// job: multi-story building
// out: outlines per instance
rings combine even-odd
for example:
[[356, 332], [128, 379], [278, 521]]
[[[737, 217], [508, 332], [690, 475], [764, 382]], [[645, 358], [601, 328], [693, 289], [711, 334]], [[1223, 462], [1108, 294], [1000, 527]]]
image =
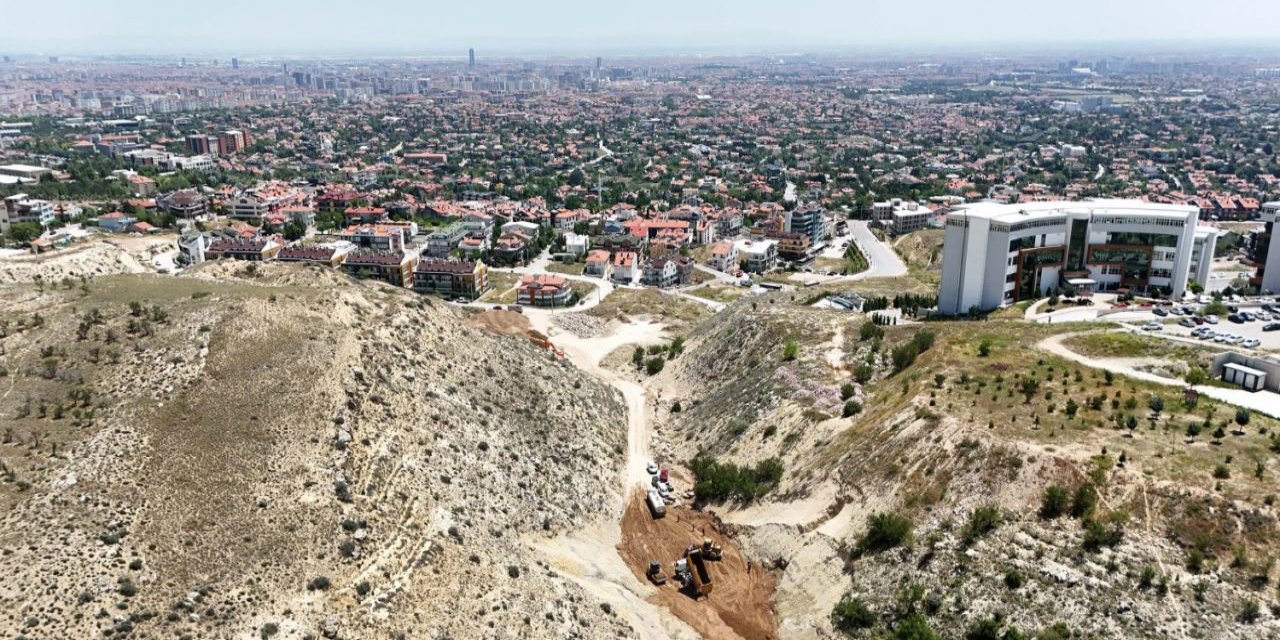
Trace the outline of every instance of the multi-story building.
[[366, 249], [349, 252], [341, 265], [342, 271], [358, 278], [378, 280], [396, 286], [410, 288], [414, 283], [414, 270], [417, 260], [416, 254], [400, 250], [373, 250]]
[[802, 234], [808, 237], [808, 247], [814, 247], [820, 244], [826, 235], [826, 209], [816, 204], [808, 204], [800, 207], [786, 214], [785, 232]]
[[567, 279], [562, 276], [554, 274], [533, 274], [523, 276], [517, 290], [517, 303], [522, 305], [560, 307], [567, 306], [572, 295], [572, 291]]
[[1260, 292], [1272, 294], [1280, 292], [1280, 230], [1275, 229], [1275, 224], [1280, 213], [1280, 202], [1268, 202], [1263, 205], [1262, 212], [1263, 230], [1255, 236], [1252, 254], [1252, 258], [1258, 266], [1256, 274], [1251, 283], [1259, 288]]
[[358, 247], [378, 251], [392, 251], [397, 252], [404, 250], [403, 233], [399, 228], [390, 228], [383, 225], [351, 225], [336, 234], [339, 239], [350, 242]]
[[946, 314], [964, 314], [973, 309], [985, 311], [1021, 300], [1036, 298], [1055, 288], [1099, 291], [1164, 292], [1176, 298], [1183, 296], [1189, 280], [1204, 285], [1208, 280], [1217, 234], [1215, 229], [1198, 226], [1198, 209], [1194, 206], [1154, 204], [1135, 200], [1095, 200], [1076, 202], [1047, 202], [1016, 204], [981, 203], [956, 209], [947, 216], [938, 310]]
[[195, 190], [181, 190], [162, 197], [158, 203], [159, 207], [174, 216], [180, 218], [195, 218], [208, 214], [208, 199]]
[[936, 216], [935, 212], [927, 207], [915, 202], [894, 199], [886, 202], [874, 203], [873, 210], [877, 221], [887, 230], [891, 233], [897, 235], [908, 233], [926, 227]]
[[774, 267], [777, 261], [778, 253], [778, 243], [773, 240], [754, 240], [752, 241], [741, 241], [737, 242], [739, 255], [742, 256], [743, 269], [748, 272], [755, 273], [765, 273]]
[[727, 240], [723, 240], [712, 246], [708, 263], [711, 268], [728, 273], [735, 273], [738, 269], [738, 251], [734, 242]]
[[475, 299], [488, 290], [487, 267], [483, 261], [433, 260], [420, 260], [414, 270], [414, 290], [421, 292], [437, 292], [451, 296], [458, 296]]
[[253, 261], [265, 261], [274, 259], [281, 249], [281, 245], [271, 238], [248, 238], [247, 239], [233, 238], [225, 238], [215, 239], [205, 250], [205, 258], [211, 260], [225, 258], [229, 259]]
[[8, 232], [12, 224], [34, 223], [44, 227], [49, 225], [54, 221], [56, 207], [51, 202], [31, 198], [25, 194], [16, 194], [5, 198], [4, 203], [4, 209], [0, 211], [0, 231]]
[[253, 223], [260, 224], [262, 220], [270, 211], [269, 202], [252, 194], [244, 194], [226, 203], [227, 215], [231, 218]]
[[676, 261], [665, 257], [647, 259], [643, 267], [641, 277], [642, 284], [662, 288], [672, 287], [678, 285], [678, 271]]

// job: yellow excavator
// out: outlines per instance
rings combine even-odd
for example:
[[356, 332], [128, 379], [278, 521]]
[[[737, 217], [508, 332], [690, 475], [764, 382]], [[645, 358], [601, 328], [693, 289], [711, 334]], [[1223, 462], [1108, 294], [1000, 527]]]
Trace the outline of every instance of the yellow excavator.
[[710, 538], [704, 538], [701, 549], [702, 556], [707, 560], [714, 561], [718, 561], [722, 559], [723, 553], [722, 547], [718, 544], [714, 544]]

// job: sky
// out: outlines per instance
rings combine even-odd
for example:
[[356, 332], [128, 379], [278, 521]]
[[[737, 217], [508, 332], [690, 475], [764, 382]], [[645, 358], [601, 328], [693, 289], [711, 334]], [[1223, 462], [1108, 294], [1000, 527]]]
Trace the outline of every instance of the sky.
[[468, 46], [486, 54], [624, 52], [641, 54], [688, 52], [782, 53], [889, 48], [919, 50], [1006, 45], [1050, 45], [1146, 41], [1179, 42], [1280, 42], [1280, 0], [671, 0], [169, 0], [0, 0], [0, 16], [7, 25], [0, 32], [0, 52], [41, 54], [288, 55], [464, 55]]

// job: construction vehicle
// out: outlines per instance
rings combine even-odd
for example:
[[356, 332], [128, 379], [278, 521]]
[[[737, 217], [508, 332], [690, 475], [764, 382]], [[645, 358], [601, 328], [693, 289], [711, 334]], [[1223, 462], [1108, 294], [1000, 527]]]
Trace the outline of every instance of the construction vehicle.
[[701, 549], [702, 555], [706, 560], [715, 561], [720, 561], [723, 556], [723, 550], [721, 546], [712, 542], [711, 538], [704, 538]]
[[700, 548], [686, 549], [683, 559], [686, 563], [688, 579], [683, 586], [696, 598], [709, 595], [714, 587]]
[[665, 583], [667, 579], [665, 575], [661, 573], [661, 566], [659, 562], [655, 560], [650, 562], [645, 576], [655, 585], [661, 585]]
[[646, 502], [654, 519], [658, 519], [663, 518], [666, 514], [666, 507], [665, 502], [657, 490], [651, 490], [647, 492]]

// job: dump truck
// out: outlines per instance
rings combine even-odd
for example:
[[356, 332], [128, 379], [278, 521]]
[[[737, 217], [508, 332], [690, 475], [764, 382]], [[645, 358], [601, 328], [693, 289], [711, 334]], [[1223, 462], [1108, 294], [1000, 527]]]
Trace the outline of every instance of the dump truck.
[[684, 558], [688, 565], [689, 583], [685, 586], [691, 591], [695, 598], [708, 595], [712, 592], [713, 583], [702, 554], [701, 549], [693, 548], [685, 552]]
[[649, 490], [647, 494], [646, 502], [652, 515], [656, 519], [663, 518], [666, 514], [666, 505], [661, 495], [655, 490]]

